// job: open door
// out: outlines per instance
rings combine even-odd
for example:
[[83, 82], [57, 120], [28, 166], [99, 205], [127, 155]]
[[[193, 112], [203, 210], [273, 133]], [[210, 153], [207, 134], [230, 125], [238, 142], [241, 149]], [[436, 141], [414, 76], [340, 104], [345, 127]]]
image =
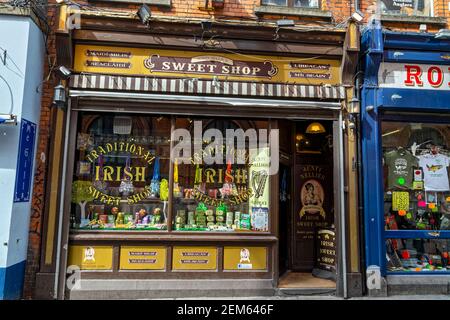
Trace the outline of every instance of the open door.
[[[291, 123], [291, 133], [290, 140], [292, 144], [290, 165], [280, 165], [280, 212], [279, 216], [280, 238], [280, 275], [279, 288], [310, 289], [314, 288], [330, 290], [335, 290], [336, 284], [335, 252], [336, 234], [334, 228], [335, 209], [334, 198], [334, 181], [333, 124], [332, 120], [326, 121], [296, 121]], [[285, 173], [287, 177], [286, 188], [289, 201], [283, 201], [283, 177]]]

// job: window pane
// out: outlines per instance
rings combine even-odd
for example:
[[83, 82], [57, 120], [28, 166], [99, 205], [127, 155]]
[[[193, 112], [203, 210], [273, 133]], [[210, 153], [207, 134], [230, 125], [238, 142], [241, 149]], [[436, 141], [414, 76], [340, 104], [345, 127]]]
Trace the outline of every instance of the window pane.
[[[234, 145], [235, 149], [230, 152], [226, 144], [227, 134], [242, 131], [253, 130], [255, 137], [259, 136], [257, 129], [267, 129], [268, 122], [264, 121], [256, 121], [220, 119], [178, 118], [176, 122], [176, 129], [182, 129], [190, 136], [175, 141], [176, 145], [181, 140], [193, 143], [186, 146], [186, 153], [180, 153], [174, 162], [174, 191], [173, 222], [174, 230], [183, 231], [215, 231], [220, 232], [249, 231], [269, 231], [269, 199], [268, 150], [264, 149], [256, 151], [257, 155], [254, 161], [249, 160], [249, 154], [252, 147], [250, 140], [246, 140], [242, 148], [237, 144]], [[205, 136], [212, 129], [218, 136], [223, 137], [221, 141]], [[204, 137], [194, 137], [195, 127], [204, 133]], [[202, 157], [215, 157], [210, 161], [204, 159], [195, 163]], [[197, 142], [201, 150], [194, 149], [193, 142]], [[232, 160], [227, 160], [228, 155], [232, 155]], [[217, 146], [210, 145], [217, 140]], [[240, 156], [242, 161], [237, 161]]]
[[75, 229], [126, 230], [157, 230], [166, 229], [167, 204], [168, 196], [168, 181], [170, 162], [170, 147], [169, 143], [171, 124], [170, 118], [164, 117], [137, 116], [91, 113], [80, 113], [78, 128], [76, 148], [76, 166], [73, 179], [72, 198], [71, 227]]
[[287, 6], [287, 0], [262, 0], [262, 4], [265, 5], [272, 5]]
[[449, 126], [445, 124], [415, 123], [383, 122], [382, 127], [384, 173], [385, 229], [390, 230], [408, 229], [413, 230], [429, 230], [450, 229], [450, 193], [449, 182], [450, 146], [449, 142], [450, 134]]
[[380, 3], [381, 8], [381, 12], [385, 13], [394, 14], [413, 16], [431, 16], [433, 3], [432, 0], [381, 0]]
[[319, 8], [319, 0], [295, 0], [294, 4], [296, 8], [297, 7], [316, 8]]
[[449, 263], [450, 239], [435, 240], [433, 239], [386, 239], [386, 260], [387, 270], [396, 272], [401, 271], [424, 272], [428, 272], [433, 271], [437, 272], [442, 271], [449, 271], [450, 267]]

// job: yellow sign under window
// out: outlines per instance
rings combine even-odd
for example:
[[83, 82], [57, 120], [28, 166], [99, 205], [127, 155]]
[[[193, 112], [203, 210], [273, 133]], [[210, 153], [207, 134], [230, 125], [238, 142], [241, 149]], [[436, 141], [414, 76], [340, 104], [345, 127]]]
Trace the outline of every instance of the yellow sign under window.
[[267, 247], [247, 247], [244, 246], [240, 247], [224, 247], [224, 270], [267, 270]]
[[112, 269], [113, 253], [113, 246], [69, 246], [68, 265], [75, 265], [79, 266], [81, 270], [108, 270]]
[[173, 257], [172, 266], [173, 270], [217, 270], [217, 248], [213, 247], [173, 247]]
[[125, 270], [165, 270], [166, 251], [167, 251], [165, 247], [138, 247], [122, 246], [120, 253], [120, 269]]

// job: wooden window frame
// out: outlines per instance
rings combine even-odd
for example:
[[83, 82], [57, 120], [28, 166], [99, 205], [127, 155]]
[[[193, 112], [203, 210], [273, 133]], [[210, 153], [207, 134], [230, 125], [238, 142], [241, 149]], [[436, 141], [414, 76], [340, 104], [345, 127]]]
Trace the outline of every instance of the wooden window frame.
[[319, 9], [321, 8], [320, 1], [318, 0], [318, 6], [316, 7], [309, 7], [311, 6], [305, 7], [299, 6], [295, 6], [295, 1], [297, 0], [284, 0], [286, 1], [286, 5], [274, 5], [265, 3], [266, 1], [270, 1], [268, 0], [261, 0], [261, 5], [264, 6], [284, 7], [289, 8], [298, 8], [315, 9]]

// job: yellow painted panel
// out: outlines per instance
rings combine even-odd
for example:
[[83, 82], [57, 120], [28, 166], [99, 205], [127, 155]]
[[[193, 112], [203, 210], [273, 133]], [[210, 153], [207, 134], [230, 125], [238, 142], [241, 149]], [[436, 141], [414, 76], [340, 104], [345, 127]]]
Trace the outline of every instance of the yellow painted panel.
[[217, 248], [213, 247], [174, 247], [173, 250], [172, 266], [173, 270], [217, 270]]
[[122, 246], [120, 252], [120, 269], [125, 270], [165, 270], [166, 253], [167, 249], [164, 247], [140, 247]]
[[68, 265], [75, 265], [79, 266], [81, 270], [108, 270], [112, 269], [113, 253], [113, 246], [69, 246]]
[[267, 270], [267, 247], [247, 247], [244, 246], [240, 247], [224, 247], [224, 270]]
[[340, 84], [340, 60], [290, 57], [267, 56], [232, 53], [221, 53], [166, 50], [139, 48], [111, 47], [85, 45], [77, 45], [75, 51], [75, 58], [74, 69], [78, 72], [147, 76], [150, 81], [153, 76], [160, 77], [175, 77], [212, 79], [217, 76], [219, 80], [225, 80], [280, 83], [295, 83], [309, 85]]

